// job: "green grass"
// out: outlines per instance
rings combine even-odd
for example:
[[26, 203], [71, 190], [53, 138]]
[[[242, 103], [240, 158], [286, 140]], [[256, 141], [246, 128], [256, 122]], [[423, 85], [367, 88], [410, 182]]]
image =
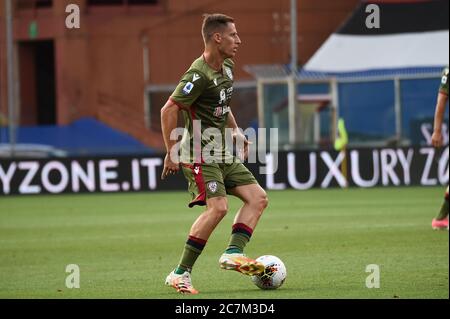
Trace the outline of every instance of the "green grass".
[[[265, 298], [301, 299], [358, 298], [449, 298], [449, 243], [447, 231], [432, 231], [430, 225], [443, 200], [444, 188], [390, 188], [363, 190], [323, 190], [270, 192], [271, 203], [245, 252], [255, 257], [265, 254], [274, 254], [284, 261], [288, 270], [288, 277], [284, 286], [276, 291], [261, 291], [253, 285], [248, 277], [218, 269], [218, 259], [228, 241], [234, 213], [239, 207], [239, 200], [230, 197], [230, 213], [214, 232], [194, 270], [193, 277], [195, 285], [202, 293], [197, 296], [181, 296], [163, 285], [165, 277], [177, 264], [191, 224], [201, 212], [201, 208], [187, 209], [188, 194], [184, 193], [166, 193], [25, 197], [0, 198], [0, 298], [109, 298], [192, 299]], [[66, 267], [70, 264], [78, 264], [81, 270], [81, 289], [65, 288]], [[366, 289], [365, 284], [368, 275], [365, 271], [368, 264], [378, 264], [381, 270], [381, 289]]]

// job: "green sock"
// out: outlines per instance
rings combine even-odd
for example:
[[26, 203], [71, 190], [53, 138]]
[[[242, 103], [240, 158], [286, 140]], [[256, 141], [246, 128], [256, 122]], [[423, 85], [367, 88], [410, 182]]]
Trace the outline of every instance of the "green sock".
[[226, 251], [227, 254], [242, 253], [243, 253], [244, 249], [248, 242], [249, 242], [250, 238], [242, 234], [236, 233], [231, 236], [229, 244]]
[[437, 218], [437, 220], [442, 220], [444, 219], [448, 216], [449, 212], [449, 201], [447, 197], [445, 200], [445, 201], [442, 206], [439, 214]]
[[185, 273], [186, 271], [191, 272], [194, 265], [196, 261], [201, 254], [206, 244], [205, 240], [200, 239], [190, 236], [186, 244], [178, 266], [175, 271], [175, 274], [181, 275]]
[[242, 254], [243, 252], [243, 250], [238, 248], [229, 248], [224, 252], [227, 254]]
[[248, 242], [249, 242], [253, 232], [253, 230], [246, 226], [242, 224], [237, 224], [233, 226], [233, 231], [230, 240], [229, 244], [225, 252], [225, 253], [230, 254], [242, 254]]

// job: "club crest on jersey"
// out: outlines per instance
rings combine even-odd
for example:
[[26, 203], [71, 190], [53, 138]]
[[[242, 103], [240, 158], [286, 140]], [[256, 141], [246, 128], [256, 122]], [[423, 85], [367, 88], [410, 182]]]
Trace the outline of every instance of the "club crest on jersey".
[[229, 67], [225, 67], [225, 71], [230, 79], [233, 80], [234, 77], [232, 71]]
[[190, 82], [188, 82], [183, 89], [183, 93], [186, 95], [190, 94], [193, 88], [194, 88], [194, 84]]
[[211, 181], [213, 182], [209, 182], [207, 186], [209, 190], [213, 193], [216, 193], [218, 190], [218, 183], [215, 181]]

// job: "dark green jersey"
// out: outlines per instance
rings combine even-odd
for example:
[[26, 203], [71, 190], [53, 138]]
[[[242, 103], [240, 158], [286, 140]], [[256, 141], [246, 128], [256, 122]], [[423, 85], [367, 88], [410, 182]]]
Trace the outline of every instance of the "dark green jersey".
[[449, 67], [446, 67], [443, 72], [442, 77], [440, 88], [439, 92], [443, 94], [449, 95]]
[[[233, 69], [234, 65], [233, 61], [229, 59], [225, 60], [221, 71], [216, 71], [210, 67], [202, 56], [193, 63], [189, 69], [183, 76], [180, 82], [171, 97], [171, 100], [183, 110], [182, 114], [184, 119], [186, 131], [181, 143], [182, 156], [181, 161], [185, 163], [198, 163], [206, 158], [198, 158], [207, 146], [208, 154], [212, 154], [211, 150], [215, 150], [216, 161], [224, 161], [225, 155], [228, 160], [231, 155], [226, 151], [225, 142], [225, 128], [227, 127], [228, 115], [230, 111], [230, 103], [233, 91]], [[201, 137], [201, 151], [200, 148], [200, 143], [194, 143], [194, 140], [199, 141]]]

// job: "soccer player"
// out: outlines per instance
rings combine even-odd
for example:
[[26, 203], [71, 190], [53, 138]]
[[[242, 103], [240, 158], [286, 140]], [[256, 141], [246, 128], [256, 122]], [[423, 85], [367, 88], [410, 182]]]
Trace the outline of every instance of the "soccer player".
[[[227, 193], [236, 196], [243, 202], [243, 207], [236, 213], [228, 246], [219, 259], [219, 264], [222, 269], [236, 271], [246, 275], [255, 275], [264, 272], [264, 265], [244, 255], [244, 251], [263, 212], [268, 205], [268, 199], [266, 193], [248, 169], [225, 148], [225, 128], [233, 129], [233, 141], [242, 146], [238, 150], [243, 160], [248, 157], [249, 142], [239, 129], [232, 111], [229, 105], [233, 90], [233, 60], [241, 43], [233, 18], [222, 14], [205, 14], [202, 30], [205, 47], [204, 54], [194, 61], [161, 111], [162, 130], [167, 152], [162, 175], [162, 179], [177, 173], [181, 169], [188, 183], [188, 187], [193, 199], [189, 206], [206, 206], [206, 211], [199, 216], [192, 226], [179, 263], [175, 270], [166, 277], [166, 285], [171, 286], [181, 293], [198, 294], [191, 281], [191, 273], [195, 262], [202, 252], [211, 234], [228, 212]], [[176, 128], [179, 112], [184, 117], [185, 133], [181, 142], [181, 155], [179, 163], [176, 157], [178, 152], [172, 150], [177, 141], [170, 138], [172, 131]], [[216, 156], [206, 159], [203, 150], [212, 143]], [[206, 137], [205, 129], [216, 129], [216, 135]]]
[[[448, 101], [449, 89], [449, 68], [448, 66], [443, 70], [442, 80], [438, 96], [438, 101], [436, 107], [434, 123], [434, 131], [432, 137], [432, 143], [434, 147], [441, 147], [443, 144], [443, 137], [441, 132], [445, 111], [446, 105]], [[432, 228], [436, 230], [441, 229], [448, 229], [449, 201], [449, 188], [448, 186], [445, 195], [445, 199], [440, 211], [437, 217], [432, 220]]]

